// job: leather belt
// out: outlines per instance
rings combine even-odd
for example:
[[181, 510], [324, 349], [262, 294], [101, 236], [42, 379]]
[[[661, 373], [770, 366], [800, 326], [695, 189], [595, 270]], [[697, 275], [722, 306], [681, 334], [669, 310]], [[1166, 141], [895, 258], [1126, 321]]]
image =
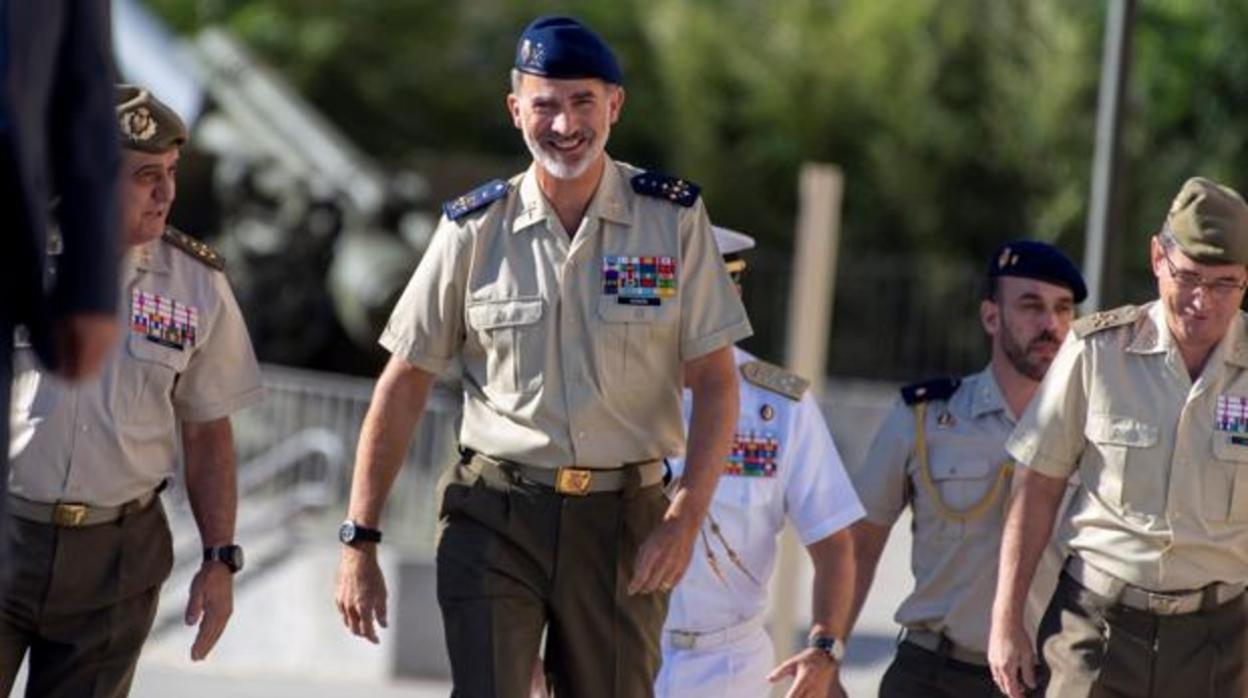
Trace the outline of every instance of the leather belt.
[[665, 472], [663, 460], [653, 460], [627, 464], [618, 468], [606, 469], [571, 466], [553, 468], [529, 465], [490, 457], [477, 453], [471, 453], [470, 462], [474, 467], [493, 467], [553, 489], [560, 494], [572, 496], [584, 496], [590, 494], [625, 490], [634, 480], [638, 489], [661, 483]]
[[763, 627], [763, 619], [762, 614], [732, 626], [712, 631], [693, 631], [676, 629], [664, 630], [664, 634], [672, 647], [683, 650], [707, 650], [719, 647], [745, 638], [750, 636]]
[[1213, 608], [1220, 606], [1242, 595], [1246, 589], [1243, 583], [1229, 583], [1217, 582], [1195, 590], [1171, 592], [1154, 592], [1127, 583], [1084, 562], [1081, 558], [1072, 555], [1068, 557], [1064, 567], [1064, 572], [1088, 591], [1130, 608], [1155, 615], [1180, 615]]
[[954, 643], [945, 634], [924, 630], [919, 630], [906, 628], [903, 641], [956, 661], [981, 667], [989, 667], [986, 653], [970, 649]]
[[46, 503], [33, 501], [11, 494], [8, 497], [9, 510], [13, 516], [29, 521], [68, 528], [75, 528], [110, 523], [123, 517], [146, 509], [155, 499], [160, 490], [152, 490], [137, 498], [123, 504], [114, 506], [98, 506], [81, 503], [64, 502]]

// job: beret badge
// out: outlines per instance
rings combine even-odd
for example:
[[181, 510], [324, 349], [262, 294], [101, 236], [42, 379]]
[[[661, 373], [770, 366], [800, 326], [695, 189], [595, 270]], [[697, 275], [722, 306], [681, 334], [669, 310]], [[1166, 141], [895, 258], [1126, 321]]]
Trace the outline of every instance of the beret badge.
[[120, 128], [125, 136], [136, 141], [143, 142], [149, 140], [157, 134], [157, 124], [147, 107], [142, 106], [122, 113], [120, 120]]

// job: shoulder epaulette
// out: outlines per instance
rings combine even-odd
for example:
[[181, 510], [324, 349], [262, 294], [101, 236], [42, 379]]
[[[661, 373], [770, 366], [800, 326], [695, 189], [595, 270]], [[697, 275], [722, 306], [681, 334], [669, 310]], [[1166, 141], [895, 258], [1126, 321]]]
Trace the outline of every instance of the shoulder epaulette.
[[495, 179], [480, 186], [456, 198], [443, 203], [442, 208], [443, 212], [449, 220], [456, 221], [471, 213], [480, 209], [501, 198], [505, 197], [510, 187], [506, 181], [499, 179]]
[[904, 402], [908, 405], [914, 405], [919, 403], [937, 400], [948, 400], [957, 390], [962, 382], [961, 378], [953, 378], [945, 377], [908, 385], [901, 388], [901, 394]]
[[1136, 320], [1140, 312], [1140, 306], [1127, 305], [1110, 310], [1102, 311], [1077, 319], [1072, 325], [1072, 329], [1077, 338], [1081, 339], [1091, 334], [1110, 328], [1132, 323]]
[[683, 207], [691, 207], [698, 199], [701, 187], [694, 183], [678, 178], [652, 171], [648, 171], [633, 176], [630, 181], [633, 189], [637, 194], [668, 200]]
[[800, 399], [810, 385], [810, 381], [779, 366], [760, 360], [756, 360], [745, 363], [740, 366], [741, 374], [749, 383], [796, 401]]
[[167, 226], [162, 236], [163, 240], [187, 254], [197, 261], [218, 271], [223, 271], [225, 267], [225, 261], [217, 251], [206, 243], [176, 229], [171, 226]]

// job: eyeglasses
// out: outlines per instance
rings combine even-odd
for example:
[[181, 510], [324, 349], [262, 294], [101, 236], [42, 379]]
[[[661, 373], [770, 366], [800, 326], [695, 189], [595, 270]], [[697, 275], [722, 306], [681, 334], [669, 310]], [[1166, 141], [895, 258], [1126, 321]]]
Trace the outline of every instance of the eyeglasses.
[[1177, 269], [1170, 258], [1168, 249], [1163, 249], [1163, 256], [1170, 276], [1179, 287], [1188, 290], [1203, 288], [1214, 296], [1225, 297], [1248, 288], [1248, 281], [1236, 281], [1225, 278], [1210, 280], [1206, 280], [1204, 276], [1195, 272]]

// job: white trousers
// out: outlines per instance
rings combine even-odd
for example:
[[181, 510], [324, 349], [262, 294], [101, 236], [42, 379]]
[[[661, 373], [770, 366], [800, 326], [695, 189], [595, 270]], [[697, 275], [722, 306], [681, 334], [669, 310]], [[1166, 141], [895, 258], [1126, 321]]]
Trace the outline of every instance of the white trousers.
[[670, 646], [665, 633], [662, 645], [662, 663], [656, 682], [655, 698], [767, 698], [771, 689], [766, 677], [775, 665], [773, 643], [762, 627], [737, 641], [710, 648], [680, 649]]

